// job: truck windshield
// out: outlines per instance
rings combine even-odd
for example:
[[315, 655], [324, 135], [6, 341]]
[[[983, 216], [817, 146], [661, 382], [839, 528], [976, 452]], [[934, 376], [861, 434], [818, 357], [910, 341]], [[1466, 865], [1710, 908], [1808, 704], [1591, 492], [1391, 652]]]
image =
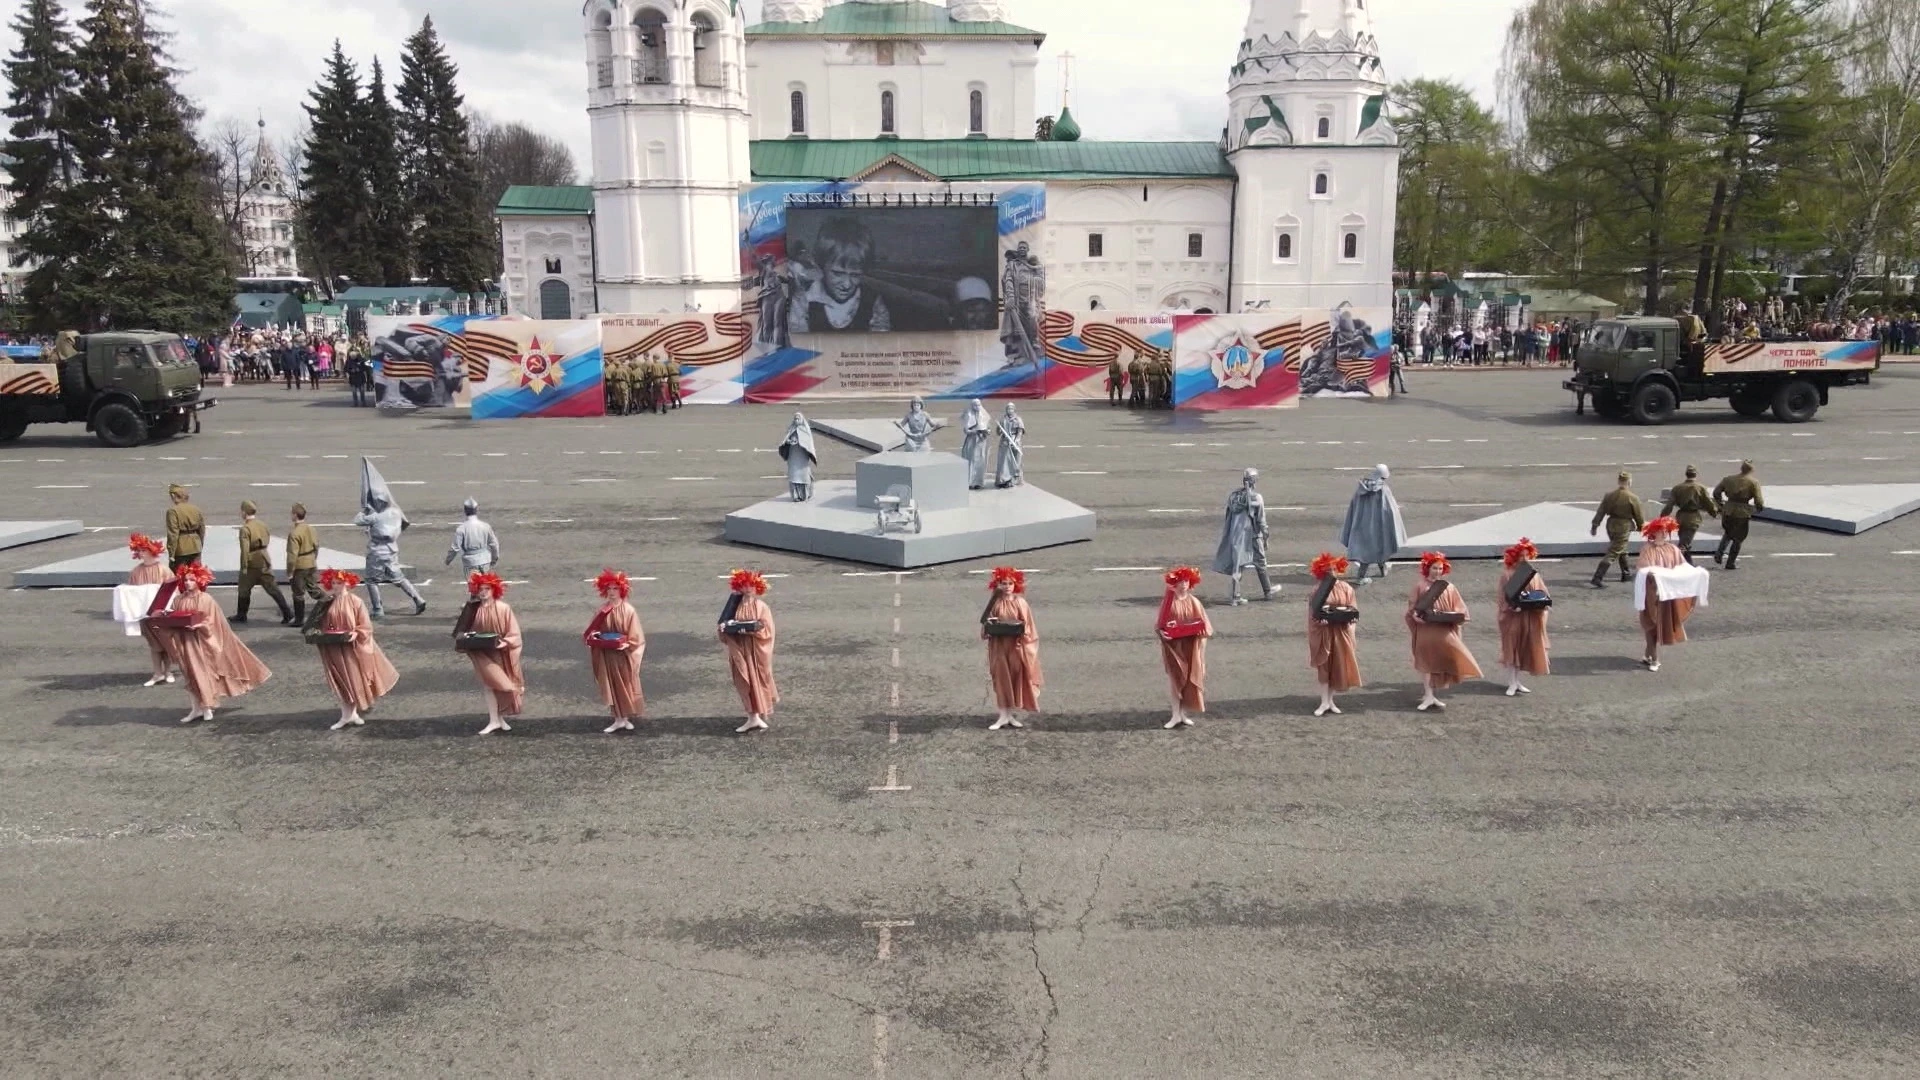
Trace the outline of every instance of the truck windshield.
[[193, 362], [185, 349], [183, 341], [175, 339], [170, 341], [153, 344], [149, 348], [154, 362], [162, 366], [189, 364]]
[[1611, 351], [1619, 349], [1624, 329], [1620, 324], [1602, 323], [1595, 326], [1589, 333], [1587, 343], [1598, 350]]

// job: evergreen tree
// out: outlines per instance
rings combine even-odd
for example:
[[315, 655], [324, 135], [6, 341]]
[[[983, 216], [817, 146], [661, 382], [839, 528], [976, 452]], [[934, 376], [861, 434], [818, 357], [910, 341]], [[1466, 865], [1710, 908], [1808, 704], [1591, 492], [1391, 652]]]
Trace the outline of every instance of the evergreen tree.
[[365, 285], [380, 277], [374, 221], [375, 203], [362, 154], [363, 101], [357, 71], [336, 40], [322, 77], [309, 94], [309, 102], [303, 106], [310, 120], [305, 147], [300, 214], [315, 266], [330, 285], [339, 276]]
[[[13, 159], [8, 187], [12, 197], [11, 215], [24, 226], [17, 242], [19, 264], [36, 263], [41, 269], [28, 277], [26, 299], [29, 312], [36, 315], [50, 308], [71, 247], [63, 235], [73, 204], [62, 205], [63, 194], [73, 181], [73, 159], [65, 128], [77, 81], [73, 38], [58, 0], [30, 0], [11, 26], [20, 44], [3, 65], [10, 93], [5, 113], [11, 122], [6, 142], [0, 144], [0, 151]], [[53, 324], [35, 321], [38, 329], [54, 329]]]
[[494, 233], [480, 206], [480, 179], [461, 98], [456, 86], [457, 70], [438, 40], [430, 18], [406, 42], [398, 98], [401, 121], [399, 142], [414, 226], [415, 269], [424, 279], [468, 292], [477, 291], [494, 266]]
[[366, 181], [372, 204], [371, 220], [378, 282], [389, 287], [401, 287], [410, 284], [412, 260], [411, 214], [399, 150], [397, 117], [387, 94], [382, 67], [377, 57], [373, 62], [369, 84], [363, 102], [359, 139], [359, 156], [366, 173]]
[[205, 184], [212, 167], [190, 128], [195, 111], [174, 86], [156, 30], [149, 24], [144, 0], [88, 0], [88, 14], [79, 26], [85, 40], [76, 51], [77, 88], [66, 126], [74, 157], [74, 180], [61, 201], [72, 199], [81, 210], [62, 214], [71, 218], [71, 260], [48, 309], [38, 314], [66, 326], [204, 331], [225, 326], [232, 312], [234, 269]]

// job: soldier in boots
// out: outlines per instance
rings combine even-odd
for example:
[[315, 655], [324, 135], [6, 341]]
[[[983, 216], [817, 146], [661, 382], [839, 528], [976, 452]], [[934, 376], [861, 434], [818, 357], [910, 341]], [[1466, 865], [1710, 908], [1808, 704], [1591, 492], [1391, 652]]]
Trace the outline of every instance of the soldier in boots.
[[316, 581], [317, 558], [319, 547], [313, 528], [306, 521], [307, 511], [303, 504], [296, 503], [291, 507], [292, 527], [285, 540], [285, 559], [293, 605], [292, 624], [298, 626], [304, 626], [308, 598], [318, 600], [324, 595]]
[[253, 590], [256, 584], [264, 589], [280, 611], [282, 625], [292, 625], [293, 612], [275, 579], [268, 551], [271, 537], [269, 528], [257, 519], [257, 507], [251, 500], [241, 503], [243, 522], [238, 536], [241, 561], [238, 584], [239, 588], [236, 613], [230, 622], [246, 624]]
[[1697, 480], [1697, 468], [1689, 464], [1685, 471], [1685, 480], [1671, 490], [1658, 516], [1674, 515], [1679, 524], [1679, 536], [1678, 543], [1681, 553], [1690, 566], [1693, 561], [1691, 551], [1696, 536], [1706, 516], [1718, 516], [1719, 508], [1712, 494]]
[[1631, 475], [1622, 471], [1618, 476], [1618, 486], [1602, 500], [1590, 526], [1590, 534], [1597, 534], [1602, 524], [1606, 526], [1610, 543], [1608, 551], [1597, 566], [1591, 581], [1591, 586], [1597, 589], [1606, 587], [1605, 577], [1610, 563], [1618, 563], [1621, 582], [1632, 580], [1628, 559], [1629, 542], [1633, 533], [1644, 526], [1645, 521], [1641, 500], [1630, 490]]
[[1723, 524], [1723, 536], [1714, 557], [1717, 564], [1723, 560], [1726, 570], [1735, 570], [1742, 546], [1749, 533], [1750, 522], [1754, 514], [1765, 509], [1761, 486], [1753, 475], [1755, 467], [1752, 460], [1744, 460], [1738, 474], [1724, 478], [1714, 490], [1712, 496], [1720, 505]]

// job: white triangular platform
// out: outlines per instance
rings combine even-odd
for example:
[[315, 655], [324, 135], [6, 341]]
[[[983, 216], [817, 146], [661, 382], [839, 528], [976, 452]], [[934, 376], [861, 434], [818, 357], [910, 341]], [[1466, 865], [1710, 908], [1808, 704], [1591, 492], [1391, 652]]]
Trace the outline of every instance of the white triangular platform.
[[1797, 525], [1853, 536], [1920, 509], [1920, 484], [1854, 484], [1844, 485], [1767, 486], [1762, 490], [1767, 509], [1757, 515], [1760, 519]]
[[842, 419], [810, 420], [809, 424], [815, 432], [830, 437], [859, 449], [874, 453], [884, 453], [905, 446], [905, 435], [893, 421], [882, 419]]
[[0, 551], [29, 544], [76, 534], [84, 530], [80, 520], [55, 520], [51, 521], [0, 521]]
[[[1440, 550], [1453, 559], [1497, 558], [1522, 536], [1536, 544], [1542, 557], [1601, 556], [1610, 545], [1603, 529], [1597, 537], [1590, 533], [1594, 511], [1566, 504], [1540, 503], [1488, 516], [1410, 538], [1396, 556], [1397, 560], [1418, 559], [1422, 552]], [[1719, 536], [1702, 533], [1695, 537], [1694, 552], [1711, 552], [1717, 547]], [[1644, 540], [1638, 532], [1630, 538], [1630, 550], [1637, 550]]]
[[[13, 574], [13, 587], [36, 588], [63, 587], [110, 587], [124, 583], [133, 561], [123, 545], [110, 551], [18, 571]], [[238, 527], [214, 526], [208, 528], [202, 558], [203, 563], [213, 570], [217, 584], [233, 584], [238, 581], [239, 561]], [[322, 547], [318, 554], [318, 567], [344, 569], [364, 574], [365, 554], [352, 554]], [[284, 537], [273, 536], [268, 551], [278, 580], [285, 580]]]

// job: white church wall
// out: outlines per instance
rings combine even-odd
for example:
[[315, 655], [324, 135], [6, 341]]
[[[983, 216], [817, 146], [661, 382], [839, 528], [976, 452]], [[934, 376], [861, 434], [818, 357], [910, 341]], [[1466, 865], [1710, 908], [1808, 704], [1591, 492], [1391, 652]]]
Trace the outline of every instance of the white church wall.
[[[1397, 150], [1390, 147], [1305, 147], [1250, 148], [1232, 155], [1239, 174], [1239, 240], [1235, 252], [1234, 311], [1263, 302], [1271, 308], [1319, 310], [1345, 302], [1369, 308], [1392, 306], [1391, 274], [1397, 191]], [[1328, 192], [1316, 193], [1317, 176], [1327, 177]], [[1289, 236], [1287, 257], [1280, 256], [1280, 236]], [[1346, 254], [1347, 235], [1356, 237], [1353, 257]]]
[[[1178, 308], [1223, 310], [1227, 300], [1232, 182], [1225, 180], [1048, 182], [1048, 211], [1041, 252], [1049, 268], [1048, 308], [1087, 312], [1096, 298], [1104, 310], [1147, 311]], [[1202, 254], [1190, 257], [1189, 237], [1199, 234]], [[1091, 254], [1090, 237], [1100, 236], [1100, 256]]]
[[569, 312], [553, 317], [576, 318], [594, 312], [593, 269], [593, 241], [590, 219], [584, 215], [514, 216], [500, 219], [505, 269], [503, 284], [508, 313], [542, 319], [541, 286], [550, 281], [559, 281], [568, 288]]
[[882, 91], [894, 93], [894, 137], [905, 139], [951, 139], [971, 136], [970, 92], [982, 92], [984, 138], [1030, 138], [1034, 128], [1034, 74], [1039, 54], [1031, 43], [1013, 40], [890, 42], [760, 38], [749, 41], [747, 65], [748, 96], [754, 106], [753, 139], [782, 139], [794, 136], [790, 95], [796, 90], [804, 93], [806, 138], [860, 140], [882, 138]]

